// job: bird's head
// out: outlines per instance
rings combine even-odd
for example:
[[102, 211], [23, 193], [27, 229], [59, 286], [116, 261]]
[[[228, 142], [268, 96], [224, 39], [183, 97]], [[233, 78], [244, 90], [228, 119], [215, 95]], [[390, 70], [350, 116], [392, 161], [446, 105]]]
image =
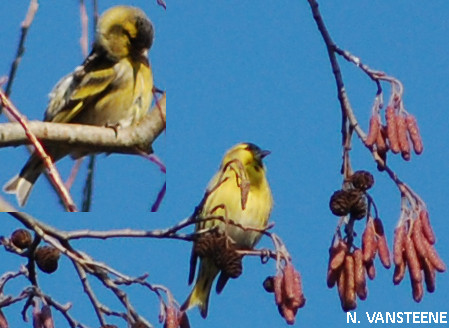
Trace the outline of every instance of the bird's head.
[[251, 179], [258, 179], [261, 177], [258, 175], [264, 176], [265, 172], [263, 162], [262, 163], [263, 158], [270, 154], [270, 151], [264, 150], [252, 143], [240, 143], [230, 149], [225, 155], [223, 159], [222, 166], [226, 165], [229, 162], [237, 160], [240, 161]]
[[152, 23], [142, 10], [134, 7], [126, 6], [115, 6], [103, 13], [98, 22], [96, 32], [95, 47], [99, 47], [105, 50], [108, 56], [112, 59], [120, 59], [129, 56], [146, 56], [153, 42], [154, 36], [154, 29]]

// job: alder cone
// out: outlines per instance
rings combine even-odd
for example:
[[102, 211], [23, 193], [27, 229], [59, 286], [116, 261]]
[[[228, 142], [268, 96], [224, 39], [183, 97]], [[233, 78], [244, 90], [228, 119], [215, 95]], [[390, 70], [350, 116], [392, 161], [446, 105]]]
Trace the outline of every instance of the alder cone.
[[35, 259], [36, 263], [40, 270], [46, 273], [52, 273], [56, 271], [58, 267], [58, 261], [60, 256], [60, 252], [52, 246], [41, 246], [36, 250], [35, 255]]
[[362, 191], [358, 190], [349, 190], [348, 193], [351, 204], [350, 210], [351, 218], [356, 219], [358, 220], [364, 218], [367, 213], [367, 206], [366, 202], [365, 197]]
[[217, 237], [217, 235], [210, 233], [206, 233], [198, 238], [195, 242], [194, 245], [194, 250], [195, 254], [202, 258], [202, 257], [206, 257], [210, 256], [214, 253], [214, 249], [216, 248], [217, 243], [219, 243], [220, 237]]
[[21, 249], [25, 249], [32, 245], [32, 237], [29, 231], [25, 229], [17, 229], [12, 233], [11, 238], [11, 242], [17, 247]]
[[365, 191], [369, 189], [373, 186], [374, 182], [374, 178], [372, 174], [371, 173], [367, 171], [360, 170], [355, 172], [354, 173], [351, 177], [351, 181], [354, 187], [355, 188], [360, 190]]
[[343, 190], [337, 190], [331, 195], [329, 206], [332, 213], [337, 216], [343, 216], [348, 214], [351, 208], [351, 201], [347, 191]]
[[234, 249], [228, 249], [220, 254], [222, 255], [215, 258], [218, 259], [217, 264], [218, 268], [222, 270], [224, 274], [225, 274], [231, 278], [235, 278], [239, 277], [242, 273], [242, 255], [238, 254]]
[[141, 321], [138, 321], [134, 323], [131, 326], [131, 328], [149, 328], [148, 326]]
[[263, 285], [264, 289], [269, 293], [274, 293], [274, 276], [269, 276], [264, 280]]

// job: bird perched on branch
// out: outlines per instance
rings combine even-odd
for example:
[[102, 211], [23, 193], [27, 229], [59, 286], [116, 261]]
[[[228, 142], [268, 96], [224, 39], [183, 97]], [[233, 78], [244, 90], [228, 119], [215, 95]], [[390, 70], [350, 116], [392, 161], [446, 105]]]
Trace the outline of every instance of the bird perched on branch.
[[[152, 102], [153, 78], [148, 58], [148, 51], [152, 45], [154, 37], [153, 25], [143, 11], [137, 8], [126, 6], [117, 6], [109, 9], [99, 19], [92, 51], [82, 64], [71, 73], [61, 79], [51, 91], [49, 103], [45, 113], [44, 121], [62, 123], [75, 123], [101, 126], [120, 127], [127, 127], [141, 120], [146, 114]], [[43, 162], [37, 153], [33, 153], [19, 174], [7, 183], [4, 187], [5, 192], [15, 194], [19, 205], [25, 205], [34, 184], [44, 169]], [[76, 158], [86, 155], [86, 152], [80, 153], [73, 152], [69, 146], [43, 146], [54, 162], [69, 154]]]
[[[180, 310], [186, 310], [198, 305], [202, 317], [207, 317], [209, 298], [213, 281], [220, 272], [216, 288], [217, 293], [221, 292], [229, 278], [236, 278], [241, 272], [241, 258], [235, 250], [244, 249], [252, 249], [262, 236], [261, 231], [266, 228], [273, 204], [272, 196], [262, 159], [270, 153], [250, 143], [240, 143], [232, 148], [225, 154], [218, 171], [209, 183], [202, 201], [195, 211], [193, 218], [198, 220], [195, 228], [196, 232], [210, 230], [215, 232], [204, 236], [194, 242], [190, 263], [189, 284], [193, 282], [198, 257], [200, 257], [199, 271], [195, 286]], [[234, 272], [236, 260], [240, 260], [240, 271]]]

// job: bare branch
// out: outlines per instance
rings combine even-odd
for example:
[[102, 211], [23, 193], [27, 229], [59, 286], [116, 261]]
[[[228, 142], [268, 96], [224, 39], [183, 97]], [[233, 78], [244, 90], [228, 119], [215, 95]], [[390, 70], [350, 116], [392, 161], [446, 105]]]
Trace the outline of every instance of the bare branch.
[[[112, 128], [75, 124], [65, 124], [36, 121], [32, 121], [28, 123], [30, 131], [40, 140], [44, 143], [49, 145], [58, 144], [56, 145], [68, 144], [75, 150], [85, 150], [91, 152], [102, 152], [113, 153], [136, 154], [140, 151], [149, 152], [153, 141], [160, 135], [165, 128], [165, 122], [162, 118], [157, 107], [154, 107], [152, 111], [137, 125], [117, 130], [117, 134]], [[4, 123], [0, 125], [0, 147], [6, 147], [22, 145], [30, 143], [25, 134], [22, 127], [17, 123]], [[160, 101], [160, 106], [165, 116], [165, 95]]]
[[[21, 35], [17, 51], [16, 56], [10, 70], [6, 87], [5, 92], [6, 95], [9, 96], [11, 92], [13, 82], [19, 65], [22, 57], [25, 51], [25, 47], [24, 46], [26, 39], [28, 31], [34, 19], [34, 17], [38, 9], [39, 5], [37, 0], [30, 0], [29, 7], [25, 18], [21, 25]], [[0, 107], [0, 115], [2, 111], [1, 104]], [[6, 115], [10, 120], [11, 118], [7, 113]]]

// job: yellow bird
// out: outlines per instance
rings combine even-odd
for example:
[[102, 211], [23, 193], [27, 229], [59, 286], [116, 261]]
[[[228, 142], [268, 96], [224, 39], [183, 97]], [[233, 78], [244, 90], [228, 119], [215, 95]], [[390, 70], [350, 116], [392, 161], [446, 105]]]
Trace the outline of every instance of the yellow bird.
[[[262, 236], [260, 232], [252, 230], [245, 230], [230, 223], [226, 224], [218, 219], [201, 221], [209, 217], [220, 216], [227, 220], [232, 221], [246, 228], [264, 229], [267, 225], [273, 204], [272, 194], [266, 176], [265, 168], [261, 160], [271, 152], [262, 150], [257, 146], [250, 143], [240, 143], [229, 150], [225, 155], [218, 171], [208, 185], [204, 198], [196, 210], [195, 215], [200, 221], [196, 224], [196, 231], [217, 227], [221, 233], [226, 233], [237, 249], [252, 249]], [[208, 305], [212, 284], [215, 279], [220, 272], [215, 263], [213, 258], [203, 257], [200, 261], [198, 277], [191, 293], [181, 308], [183, 311], [198, 305], [202, 317], [206, 318], [208, 310]], [[197, 258], [198, 257], [193, 248], [190, 264], [189, 285], [193, 282], [195, 274]], [[222, 291], [229, 277], [221, 272], [216, 288], [217, 294]]]
[[[153, 78], [151, 69], [148, 59], [148, 51], [153, 43], [154, 35], [153, 25], [143, 11], [137, 8], [126, 6], [117, 6], [109, 9], [99, 19], [92, 51], [82, 64], [71, 73], [61, 79], [51, 91], [49, 103], [45, 113], [44, 121], [62, 123], [76, 123], [102, 126], [125, 127], [135, 123], [145, 116], [150, 107], [152, 100]], [[33, 153], [19, 174], [9, 181], [4, 187], [5, 192], [15, 194], [20, 207], [25, 205], [34, 184], [44, 169], [43, 162], [37, 154]], [[54, 162], [71, 153], [73, 157], [81, 157], [87, 153], [73, 153], [69, 147], [60, 147], [50, 146], [45, 149]]]

